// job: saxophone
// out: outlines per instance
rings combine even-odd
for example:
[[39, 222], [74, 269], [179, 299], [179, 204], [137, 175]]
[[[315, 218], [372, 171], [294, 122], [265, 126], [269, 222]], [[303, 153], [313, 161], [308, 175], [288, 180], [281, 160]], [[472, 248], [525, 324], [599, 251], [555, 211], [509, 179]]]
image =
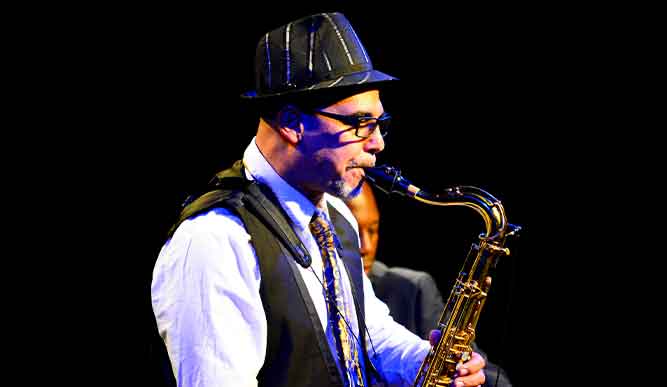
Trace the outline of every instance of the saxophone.
[[446, 189], [442, 194], [432, 194], [418, 188], [402, 177], [399, 170], [389, 165], [365, 169], [366, 179], [379, 189], [388, 194], [396, 193], [430, 205], [443, 206], [461, 206], [472, 208], [483, 218], [485, 225], [485, 233], [479, 235], [479, 242], [473, 244], [457, 277], [439, 321], [437, 328], [441, 331], [441, 336], [423, 361], [414, 382], [413, 387], [449, 386], [456, 376], [457, 365], [470, 359], [472, 351], [471, 344], [475, 337], [475, 329], [491, 284], [490, 272], [495, 266], [499, 257], [509, 255], [509, 249], [504, 247], [506, 238], [515, 235], [521, 227], [507, 222], [504, 209], [499, 200], [483, 190], [472, 186], [459, 186]]

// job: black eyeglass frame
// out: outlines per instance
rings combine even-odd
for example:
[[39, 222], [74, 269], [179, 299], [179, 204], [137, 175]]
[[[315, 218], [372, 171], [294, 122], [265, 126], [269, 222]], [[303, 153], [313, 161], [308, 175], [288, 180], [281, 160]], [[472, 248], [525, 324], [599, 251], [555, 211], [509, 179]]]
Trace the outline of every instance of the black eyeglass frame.
[[[355, 135], [360, 138], [370, 138], [376, 130], [380, 127], [380, 133], [383, 138], [387, 135], [386, 131], [391, 121], [391, 115], [384, 111], [378, 118], [361, 115], [341, 115], [324, 111], [316, 110], [315, 113], [337, 120], [355, 129]], [[371, 124], [375, 124], [374, 128], [365, 136], [359, 134], [359, 130], [364, 128]]]

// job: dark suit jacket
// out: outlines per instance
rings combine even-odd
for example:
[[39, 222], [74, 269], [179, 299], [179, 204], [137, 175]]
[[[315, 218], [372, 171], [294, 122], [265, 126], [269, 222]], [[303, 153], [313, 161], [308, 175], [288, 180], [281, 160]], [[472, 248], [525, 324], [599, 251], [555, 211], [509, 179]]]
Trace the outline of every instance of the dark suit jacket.
[[[431, 330], [437, 326], [444, 308], [444, 302], [441, 294], [438, 289], [435, 281], [429, 273], [400, 267], [388, 267], [383, 263], [376, 260], [373, 265], [368, 276], [372, 284], [377, 297], [386, 303], [394, 320], [401, 324], [422, 338], [427, 339]], [[488, 361], [486, 354], [473, 342], [472, 346], [474, 351], [479, 353], [487, 360], [486, 373], [486, 381], [483, 386], [488, 387], [495, 386], [496, 378], [499, 377], [497, 387], [511, 387], [512, 385], [503, 369]]]
[[432, 276], [426, 272], [399, 267], [388, 268], [383, 262], [375, 261], [369, 274], [369, 278], [378, 297], [387, 304], [394, 320], [398, 322], [420, 337], [427, 339], [431, 330], [435, 329], [444, 308], [444, 303], [441, 295]]

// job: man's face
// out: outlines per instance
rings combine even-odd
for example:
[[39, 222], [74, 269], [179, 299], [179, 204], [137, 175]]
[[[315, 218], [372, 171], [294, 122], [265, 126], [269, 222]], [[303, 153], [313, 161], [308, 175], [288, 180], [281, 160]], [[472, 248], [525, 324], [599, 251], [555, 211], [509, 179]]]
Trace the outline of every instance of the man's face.
[[379, 225], [380, 217], [379, 212], [371, 187], [367, 184], [364, 184], [360, 195], [348, 201], [347, 204], [355, 217], [359, 226], [360, 246], [360, 252], [363, 260], [364, 272], [369, 272], [376, 258], [376, 254], [379, 240]]
[[367, 206], [363, 209], [361, 209], [360, 214], [356, 214], [358, 219], [360, 240], [361, 244], [360, 248], [360, 252], [363, 262], [364, 270], [367, 274], [375, 261], [379, 238], [379, 216], [376, 207], [371, 206]]
[[[375, 130], [369, 138], [360, 138], [355, 133], [355, 128], [336, 119], [318, 114], [314, 112], [305, 119], [304, 141], [300, 142], [299, 149], [302, 155], [303, 166], [302, 177], [303, 185], [306, 190], [316, 192], [325, 192], [344, 199], [358, 195], [364, 174], [363, 167], [370, 167], [375, 165], [375, 154], [381, 151], [384, 147], [384, 142], [379, 130]], [[325, 108], [321, 109], [325, 112], [348, 116], [362, 116], [379, 117], [384, 111], [377, 90], [372, 90], [351, 96]]]

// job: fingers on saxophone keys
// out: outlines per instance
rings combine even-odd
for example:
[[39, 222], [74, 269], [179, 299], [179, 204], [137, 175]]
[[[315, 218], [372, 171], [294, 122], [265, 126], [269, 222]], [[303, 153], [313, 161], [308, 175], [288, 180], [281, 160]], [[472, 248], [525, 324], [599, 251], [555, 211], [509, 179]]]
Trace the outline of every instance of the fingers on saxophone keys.
[[485, 379], [485, 374], [483, 370], [485, 365], [484, 359], [477, 353], [473, 352], [470, 360], [466, 362], [457, 365], [457, 373], [454, 382], [456, 387], [471, 386], [476, 386], [484, 383]]
[[485, 380], [485, 376], [484, 376], [483, 372], [479, 372], [466, 377], [457, 377], [454, 381], [452, 385], [456, 387], [468, 387], [479, 386], [483, 384]]
[[459, 368], [457, 373], [459, 377], [460, 376], [465, 376], [469, 374], [469, 370], [466, 368]]

